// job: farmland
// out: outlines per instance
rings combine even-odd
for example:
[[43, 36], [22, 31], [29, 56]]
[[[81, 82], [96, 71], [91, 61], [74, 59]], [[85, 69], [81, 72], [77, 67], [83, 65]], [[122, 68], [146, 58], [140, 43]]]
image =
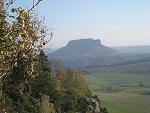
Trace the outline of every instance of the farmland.
[[150, 75], [146, 74], [120, 73], [98, 73], [96, 74], [91, 74], [83, 76], [85, 77], [85, 78], [89, 84], [91, 90], [96, 94], [100, 96], [102, 101], [103, 101], [103, 106], [106, 106], [110, 112], [111, 113], [150, 113]]

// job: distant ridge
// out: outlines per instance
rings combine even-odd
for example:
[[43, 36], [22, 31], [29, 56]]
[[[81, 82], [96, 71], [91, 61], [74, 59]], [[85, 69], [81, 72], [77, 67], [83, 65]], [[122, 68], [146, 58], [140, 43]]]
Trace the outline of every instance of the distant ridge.
[[137, 60], [146, 58], [150, 57], [150, 54], [131, 54], [118, 52], [116, 48], [113, 48], [107, 47], [104, 45], [102, 43], [100, 39], [95, 40], [95, 39], [90, 38], [88, 39], [82, 39], [69, 41], [67, 45], [53, 52], [48, 54], [48, 58], [57, 60], [63, 65], [68, 68], [77, 68], [96, 65], [102, 65], [100, 66], [109, 65], [127, 63], [129, 63], [127, 62], [133, 63]]
[[100, 39], [96, 40], [90, 38], [88, 39], [82, 39], [69, 41], [67, 45], [65, 47], [61, 48], [54, 52], [50, 54], [49, 55], [56, 58], [58, 57], [67, 56], [75, 56], [73, 55], [78, 56], [76, 55], [83, 56], [105, 56], [112, 55], [116, 53], [116, 50], [113, 49], [105, 46], [101, 44], [101, 40]]
[[150, 54], [150, 45], [146, 45], [140, 46], [136, 45], [138, 46], [125, 46], [115, 47], [111, 47], [121, 53], [126, 53], [139, 54]]
[[[111, 61], [110, 56], [117, 54], [117, 51], [109, 47], [107, 47], [102, 44], [100, 39], [95, 40], [90, 38], [88, 39], [82, 39], [69, 41], [67, 45], [66, 46], [55, 51], [49, 54], [48, 55], [49, 58], [53, 58], [58, 60], [65, 66], [71, 68], [79, 67], [83, 67], [88, 65], [99, 64], [107, 64]], [[107, 56], [109, 56], [109, 60], [105, 58]]]

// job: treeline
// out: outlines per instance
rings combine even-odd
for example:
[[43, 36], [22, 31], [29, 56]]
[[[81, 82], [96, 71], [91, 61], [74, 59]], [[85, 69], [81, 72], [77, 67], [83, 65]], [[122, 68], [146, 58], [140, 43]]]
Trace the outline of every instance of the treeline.
[[[42, 50], [43, 47], [48, 41], [45, 40], [47, 28], [43, 25], [43, 20], [39, 20], [33, 10], [42, 0], [35, 0], [35, 4], [28, 10], [21, 7], [17, 8], [10, 8], [11, 4], [13, 4], [14, 0], [8, 0], [8, 2], [5, 9], [4, 4], [1, 0], [0, 3], [0, 113], [78, 113], [107, 113], [107, 109], [101, 107], [101, 102], [97, 95], [92, 96], [87, 84], [80, 74], [80, 73], [65, 69], [59, 66], [55, 65], [51, 62], [47, 60], [47, 58]], [[52, 33], [49, 38], [52, 39]]]
[[25, 80], [29, 78], [24, 77], [24, 63], [21, 59], [16, 63], [18, 64], [13, 70], [11, 74], [4, 83], [2, 88], [2, 92], [0, 108], [1, 112], [3, 113], [7, 112], [8, 113], [77, 113], [75, 112], [84, 113], [107, 113], [107, 109], [105, 108], [101, 108], [100, 105], [101, 102], [97, 95], [93, 96], [92, 95], [90, 91], [86, 82], [78, 72], [74, 72], [69, 70], [66, 70], [58, 66], [55, 70], [56, 72], [51, 73], [52, 71], [51, 64], [47, 59], [43, 51], [42, 50], [40, 54], [38, 57], [37, 61], [36, 76], [28, 81]]
[[122, 91], [122, 87], [120, 86], [113, 86], [109, 85], [111, 86], [104, 86], [100, 88], [100, 91], [108, 93], [121, 92]]

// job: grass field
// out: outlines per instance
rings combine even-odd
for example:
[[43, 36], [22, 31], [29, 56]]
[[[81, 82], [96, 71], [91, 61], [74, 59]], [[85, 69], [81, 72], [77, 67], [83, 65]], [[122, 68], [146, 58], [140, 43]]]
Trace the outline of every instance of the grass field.
[[[92, 91], [96, 94], [100, 96], [104, 107], [105, 105], [109, 111], [109, 113], [150, 113], [150, 93], [149, 95], [150, 89], [150, 75], [142, 74], [138, 74], [120, 73], [100, 73], [96, 74], [87, 75], [83, 76], [85, 77]], [[120, 90], [115, 90], [118, 89]]]

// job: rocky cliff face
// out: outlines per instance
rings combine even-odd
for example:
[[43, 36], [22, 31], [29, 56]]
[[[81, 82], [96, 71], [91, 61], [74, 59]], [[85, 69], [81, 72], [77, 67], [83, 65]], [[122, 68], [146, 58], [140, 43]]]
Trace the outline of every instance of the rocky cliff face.
[[91, 39], [83, 39], [68, 41], [70, 42], [66, 45], [69, 47], [74, 48], [78, 47], [81, 48], [87, 48], [85, 49], [95, 47], [102, 46], [101, 41], [100, 39], [96, 40], [89, 38]]

